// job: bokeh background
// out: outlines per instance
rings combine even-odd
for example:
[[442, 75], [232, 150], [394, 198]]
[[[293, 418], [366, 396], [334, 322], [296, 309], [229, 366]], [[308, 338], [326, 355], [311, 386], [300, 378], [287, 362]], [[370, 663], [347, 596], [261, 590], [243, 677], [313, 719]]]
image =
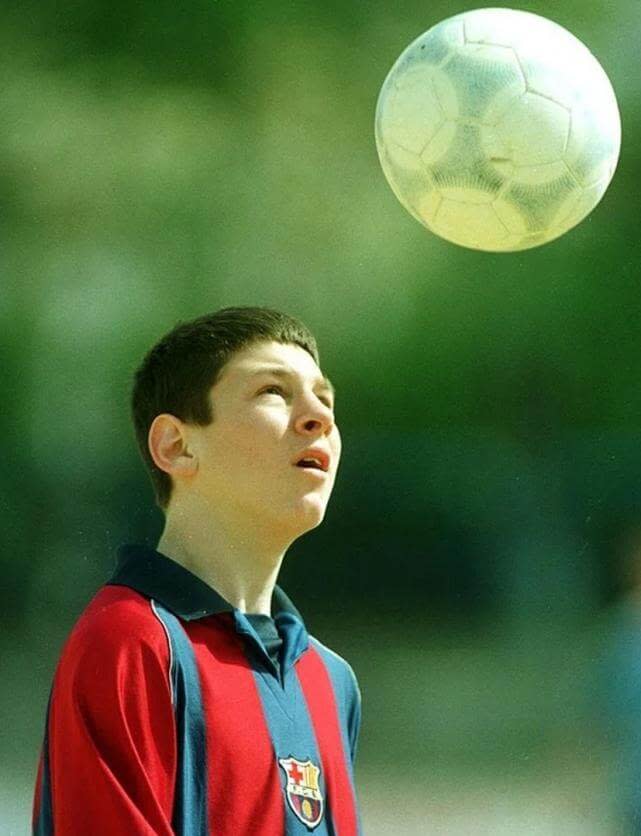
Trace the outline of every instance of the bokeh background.
[[318, 335], [324, 369], [336, 383], [345, 454], [325, 524], [292, 546], [281, 580], [315, 634], [350, 660], [359, 677], [365, 706], [357, 775], [366, 834], [609, 834], [627, 831], [617, 810], [628, 804], [627, 776], [641, 770], [641, 603], [636, 603], [641, 530], [641, 438], [639, 212], [641, 113], [638, 94], [641, 9], [637, 0], [551, 0], [518, 4], [562, 23], [588, 45], [610, 75], [622, 112], [623, 144], [619, 169], [603, 201], [585, 222], [555, 243], [525, 253], [493, 255], [459, 249], [428, 234], [397, 203], [380, 170], [372, 134], [376, 96], [390, 66], [407, 44], [429, 26], [470, 6], [443, 2], [291, 2], [77, 0], [5, 0], [0, 28], [1, 340], [2, 447], [0, 833], [25, 835], [50, 681], [62, 643], [82, 608], [111, 571], [114, 550], [121, 541], [155, 541], [162, 525], [129, 429], [128, 402], [131, 373], [148, 347], [177, 322], [226, 305], [266, 304], [300, 316]]

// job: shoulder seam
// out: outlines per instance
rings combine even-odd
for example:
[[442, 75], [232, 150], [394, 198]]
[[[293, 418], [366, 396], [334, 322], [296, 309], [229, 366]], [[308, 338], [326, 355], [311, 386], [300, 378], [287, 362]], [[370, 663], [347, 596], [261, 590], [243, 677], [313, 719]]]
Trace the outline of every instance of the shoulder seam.
[[162, 626], [164, 632], [166, 637], [168, 648], [168, 679], [172, 706], [175, 706], [175, 697], [173, 680], [174, 666], [174, 657], [172, 641], [167, 627], [164, 621], [160, 615], [157, 609], [156, 603], [154, 599], [149, 599], [151, 609], [153, 613]]
[[341, 663], [343, 667], [347, 672], [349, 677], [354, 685], [358, 701], [361, 702], [361, 695], [360, 688], [356, 674], [350, 663], [337, 653], [314, 637], [310, 635], [310, 641], [318, 649], [319, 647], [328, 653]]
[[326, 651], [340, 662], [349, 667], [349, 663], [344, 658], [327, 646], [321, 642], [313, 636], [310, 636], [310, 640], [316, 645]]

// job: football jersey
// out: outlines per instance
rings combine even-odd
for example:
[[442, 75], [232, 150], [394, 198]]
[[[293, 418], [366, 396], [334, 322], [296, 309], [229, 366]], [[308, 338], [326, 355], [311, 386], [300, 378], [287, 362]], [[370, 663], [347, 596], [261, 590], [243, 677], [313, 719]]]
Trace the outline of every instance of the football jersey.
[[60, 836], [82, 833], [170, 836], [226, 836], [318, 834], [352, 836], [360, 833], [353, 769], [360, 719], [360, 694], [353, 671], [345, 661], [307, 633], [302, 617], [280, 587], [275, 587], [272, 599], [273, 623], [240, 612], [194, 574], [157, 551], [139, 546], [126, 546], [120, 549], [118, 568], [81, 615], [63, 649], [52, 686], [34, 800], [33, 833]]

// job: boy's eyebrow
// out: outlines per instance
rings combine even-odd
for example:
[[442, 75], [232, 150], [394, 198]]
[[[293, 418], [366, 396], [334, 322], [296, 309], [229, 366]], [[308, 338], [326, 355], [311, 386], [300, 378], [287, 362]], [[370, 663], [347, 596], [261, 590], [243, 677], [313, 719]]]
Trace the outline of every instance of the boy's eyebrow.
[[[290, 378], [296, 376], [296, 373], [284, 368], [280, 366], [264, 366], [260, 367], [254, 367], [248, 371], [251, 376], [255, 376], [265, 374], [271, 374], [280, 377], [285, 377]], [[328, 377], [324, 376], [317, 379], [315, 384], [328, 391], [335, 397], [335, 389]]]

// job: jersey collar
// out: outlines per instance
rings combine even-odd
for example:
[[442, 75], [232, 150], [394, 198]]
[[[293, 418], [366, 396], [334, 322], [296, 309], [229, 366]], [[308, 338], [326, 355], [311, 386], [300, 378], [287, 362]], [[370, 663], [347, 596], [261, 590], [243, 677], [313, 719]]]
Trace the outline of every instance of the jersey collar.
[[[107, 584], [128, 586], [146, 597], [155, 599], [181, 619], [189, 621], [224, 612], [235, 613], [235, 608], [210, 586], [191, 572], [173, 560], [157, 551], [146, 546], [127, 544], [118, 549], [118, 566]], [[304, 627], [302, 616], [280, 587], [275, 585], [272, 600], [275, 621], [295, 619]]]

